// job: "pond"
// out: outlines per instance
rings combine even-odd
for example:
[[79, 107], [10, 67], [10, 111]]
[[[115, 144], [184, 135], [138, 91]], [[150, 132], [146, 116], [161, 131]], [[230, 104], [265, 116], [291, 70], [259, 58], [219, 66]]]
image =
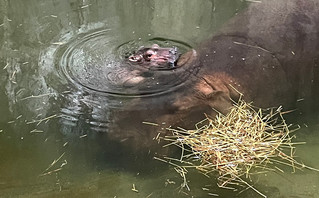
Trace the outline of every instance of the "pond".
[[[260, 196], [250, 189], [240, 193], [218, 188], [215, 179], [206, 177], [194, 170], [188, 173], [187, 178], [190, 190], [180, 188], [183, 180], [177, 172], [169, 165], [152, 158], [154, 154], [167, 154], [167, 150], [157, 143], [156, 136], [164, 131], [167, 126], [164, 115], [173, 111], [164, 107], [173, 100], [165, 96], [188, 83], [188, 75], [170, 76], [163, 83], [158, 75], [151, 78], [162, 82], [155, 86], [145, 83], [136, 88], [127, 84], [123, 88], [121, 78], [129, 72], [122, 69], [121, 65], [129, 55], [141, 46], [149, 46], [155, 43], [165, 47], [176, 46], [182, 52], [186, 52], [213, 35], [228, 20], [250, 4], [242, 0], [164, 0], [160, 1], [150, 0], [0, 0], [0, 167], [0, 197], [217, 197], [255, 197]], [[306, 170], [291, 174], [291, 169], [280, 174], [270, 173], [260, 176], [256, 185], [258, 189], [269, 197], [319, 197], [319, 173]], [[303, 163], [319, 169], [319, 160], [316, 155], [319, 151], [319, 138], [316, 134], [318, 123], [306, 120], [297, 134], [298, 141], [306, 141], [307, 144], [299, 145], [296, 154]], [[151, 125], [158, 117], [160, 121], [157, 126]]]

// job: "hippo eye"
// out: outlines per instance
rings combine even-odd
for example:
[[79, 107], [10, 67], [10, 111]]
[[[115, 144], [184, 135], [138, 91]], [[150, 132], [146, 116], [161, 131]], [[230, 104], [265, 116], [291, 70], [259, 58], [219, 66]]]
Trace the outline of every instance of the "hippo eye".
[[146, 60], [150, 60], [151, 57], [157, 53], [153, 50], [147, 50], [145, 53], [145, 58]]

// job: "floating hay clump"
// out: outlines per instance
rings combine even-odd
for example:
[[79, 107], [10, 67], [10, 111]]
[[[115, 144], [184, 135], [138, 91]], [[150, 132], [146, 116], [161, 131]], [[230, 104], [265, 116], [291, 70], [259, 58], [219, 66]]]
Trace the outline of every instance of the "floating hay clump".
[[282, 116], [281, 109], [257, 110], [252, 105], [240, 100], [230, 111], [227, 115], [218, 114], [215, 119], [208, 118], [196, 124], [196, 130], [175, 129], [169, 128], [173, 135], [164, 137], [163, 139], [171, 142], [165, 146], [176, 145], [182, 148], [182, 154], [180, 159], [175, 159], [166, 157], [164, 161], [168, 162], [174, 166], [184, 178], [184, 183], [188, 188], [185, 177], [188, 168], [196, 168], [206, 175], [208, 175], [212, 172], [218, 172], [218, 187], [236, 189], [233, 185], [246, 186], [253, 188], [257, 192], [248, 182], [252, 174], [261, 173], [268, 171], [279, 171], [283, 172], [279, 165], [288, 165], [294, 169], [308, 168], [313, 169], [305, 165], [296, 161], [293, 156], [296, 143], [292, 143], [292, 138], [291, 134], [293, 130], [289, 130], [290, 126], [288, 126]]

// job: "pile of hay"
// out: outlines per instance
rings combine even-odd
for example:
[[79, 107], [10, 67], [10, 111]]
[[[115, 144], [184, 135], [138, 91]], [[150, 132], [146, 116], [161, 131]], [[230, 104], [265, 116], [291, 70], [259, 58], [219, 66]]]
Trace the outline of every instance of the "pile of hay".
[[180, 159], [175, 159], [167, 157], [163, 160], [177, 167], [184, 178], [188, 168], [196, 168], [206, 175], [208, 175], [212, 172], [218, 172], [218, 187], [235, 189], [233, 185], [240, 186], [247, 185], [257, 191], [247, 182], [252, 174], [263, 173], [266, 171], [282, 171], [279, 165], [285, 165], [300, 169], [305, 167], [310, 168], [301, 163], [298, 163], [294, 158], [294, 143], [292, 141], [291, 131], [280, 113], [281, 108], [274, 110], [257, 110], [251, 105], [241, 100], [233, 107], [227, 115], [218, 114], [215, 119], [207, 118], [196, 125], [196, 130], [174, 129], [167, 129], [173, 132], [173, 136], [167, 136], [163, 139], [171, 142], [165, 146], [174, 145], [179, 146], [182, 150], [182, 155]]

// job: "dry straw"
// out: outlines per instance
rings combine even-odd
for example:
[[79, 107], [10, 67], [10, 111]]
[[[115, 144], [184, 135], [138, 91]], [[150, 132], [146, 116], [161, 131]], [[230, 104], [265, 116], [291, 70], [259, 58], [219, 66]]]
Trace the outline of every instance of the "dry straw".
[[196, 124], [196, 129], [192, 130], [179, 129], [167, 129], [172, 132], [172, 136], [167, 136], [162, 139], [171, 142], [165, 146], [176, 145], [182, 149], [182, 154], [180, 159], [166, 157], [160, 160], [171, 163], [184, 179], [184, 187], [188, 188], [185, 176], [189, 168], [196, 168], [204, 174], [208, 176], [213, 172], [218, 173], [218, 186], [224, 188], [235, 189], [239, 186], [247, 186], [263, 196], [265, 196], [251, 185], [251, 177], [253, 174], [264, 173], [268, 171], [279, 171], [283, 172], [282, 167], [286, 165], [291, 167], [292, 170], [306, 168], [318, 171], [299, 162], [294, 159], [295, 145], [302, 142], [294, 143], [291, 141], [295, 137], [290, 134], [295, 130], [290, 130], [291, 126], [288, 126], [282, 116], [281, 108], [264, 110], [255, 108], [250, 104], [241, 100], [233, 106], [233, 107], [227, 115], [218, 114], [215, 119], [208, 118]]

